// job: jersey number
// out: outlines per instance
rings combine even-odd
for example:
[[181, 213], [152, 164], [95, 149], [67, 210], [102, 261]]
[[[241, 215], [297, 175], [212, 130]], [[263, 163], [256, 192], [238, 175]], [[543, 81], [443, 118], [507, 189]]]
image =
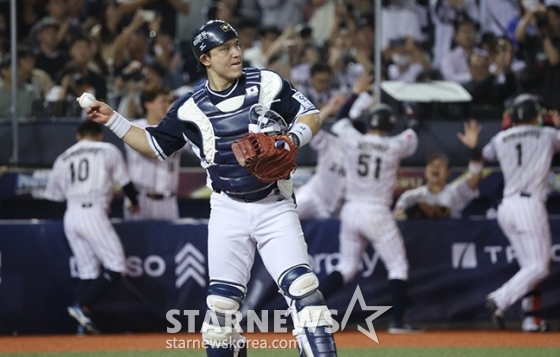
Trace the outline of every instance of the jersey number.
[[89, 161], [86, 159], [81, 159], [77, 165], [77, 172], [73, 161], [70, 165], [71, 177], [71, 183], [75, 183], [76, 176], [79, 181], [83, 181], [87, 180], [89, 173]]
[[[362, 154], [359, 156], [358, 165], [358, 174], [363, 177], [368, 175], [369, 171], [369, 166], [370, 156], [366, 154]], [[381, 163], [381, 158], [377, 157], [375, 160], [374, 179], [378, 179], [380, 175]]]
[[522, 147], [521, 143], [520, 143], [516, 145], [517, 154], [518, 158], [518, 166], [521, 166], [522, 164]]

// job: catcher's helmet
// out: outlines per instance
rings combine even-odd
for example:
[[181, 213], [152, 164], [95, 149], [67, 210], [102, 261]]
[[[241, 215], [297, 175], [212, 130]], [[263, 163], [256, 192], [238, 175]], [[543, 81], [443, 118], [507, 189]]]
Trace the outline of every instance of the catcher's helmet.
[[237, 31], [227, 22], [220, 20], [211, 20], [196, 30], [193, 36], [191, 43], [193, 52], [196, 58], [199, 59], [201, 55], [218, 46], [230, 40], [238, 37]]
[[389, 132], [393, 130], [396, 120], [396, 118], [391, 107], [385, 104], [380, 104], [375, 106], [372, 110], [365, 112], [367, 113], [362, 114], [360, 120], [364, 122], [368, 130], [371, 129], [377, 129]]
[[254, 132], [260, 132], [265, 133], [270, 136], [283, 135], [287, 133], [288, 125], [281, 115], [274, 111], [269, 109], [262, 103], [257, 103], [250, 108], [249, 115], [249, 119], [250, 123], [249, 127], [249, 131]]
[[541, 115], [543, 109], [540, 98], [534, 95], [528, 94], [522, 94], [517, 96], [514, 100], [512, 105], [510, 109], [511, 110], [510, 117], [513, 123], [517, 123], [530, 121], [536, 117]]

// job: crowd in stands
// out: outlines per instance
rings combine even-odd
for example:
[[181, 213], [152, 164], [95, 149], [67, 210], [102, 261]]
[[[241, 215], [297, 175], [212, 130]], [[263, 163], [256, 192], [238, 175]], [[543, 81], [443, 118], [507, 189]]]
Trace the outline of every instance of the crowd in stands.
[[[183, 94], [204, 78], [204, 71], [199, 70], [190, 48], [190, 37], [178, 32], [187, 15], [194, 29], [210, 19], [223, 19], [238, 29], [240, 46], [244, 53], [244, 65], [272, 69], [289, 79], [320, 109], [336, 94], [350, 94], [355, 81], [374, 70], [375, 19], [373, 2], [368, 0], [204, 0], [203, 10], [193, 15], [194, 0], [19, 0], [18, 4], [17, 43], [19, 117], [35, 119], [84, 116], [74, 99], [85, 91], [91, 92], [100, 100], [106, 101], [128, 118], [142, 118], [144, 114], [140, 101], [140, 89], [146, 85], [163, 85], [172, 89], [176, 97]], [[409, 82], [444, 80], [458, 82], [474, 97], [467, 107], [445, 111], [445, 116], [466, 118], [477, 108], [489, 108], [500, 114], [507, 100], [520, 93], [533, 93], [541, 96], [548, 108], [560, 110], [560, 0], [382, 0], [382, 79]], [[9, 1], [0, 1], [0, 118], [9, 120], [11, 97], [10, 15]]]

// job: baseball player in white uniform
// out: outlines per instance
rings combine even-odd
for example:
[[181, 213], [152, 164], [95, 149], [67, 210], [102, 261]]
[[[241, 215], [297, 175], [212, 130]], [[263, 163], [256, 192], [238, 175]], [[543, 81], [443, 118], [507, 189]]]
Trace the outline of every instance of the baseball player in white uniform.
[[[133, 148], [146, 155], [163, 160], [189, 142], [208, 174], [208, 185], [213, 191], [210, 199], [211, 211], [208, 227], [208, 261], [210, 281], [206, 300], [209, 313], [216, 318], [209, 319], [202, 325], [202, 337], [206, 344], [207, 355], [213, 357], [234, 357], [245, 354], [246, 348], [243, 336], [228, 324], [232, 314], [239, 310], [244, 300], [251, 269], [257, 248], [267, 269], [288, 302], [294, 322], [300, 321], [311, 312], [314, 317], [314, 325], [295, 323], [294, 334], [299, 343], [301, 356], [310, 357], [337, 357], [328, 307], [318, 288], [318, 279], [311, 270], [306, 245], [288, 181], [264, 182], [251, 175], [236, 159], [231, 147], [233, 142], [255, 128], [266, 130], [281, 126], [283, 120], [290, 126], [286, 134], [296, 148], [308, 143], [320, 127], [321, 121], [317, 109], [284, 78], [272, 71], [242, 67], [242, 57], [237, 32], [229, 23], [214, 19], [200, 27], [192, 38], [192, 49], [201, 66], [205, 67], [208, 79], [180, 97], [157, 127], [141, 128], [133, 125], [104, 103], [97, 102], [86, 111], [91, 118], [104, 124]], [[269, 112], [274, 111], [284, 119], [275, 121], [270, 117], [255, 115], [254, 109], [264, 107]], [[261, 119], [268, 123], [260, 127]], [[257, 122], [252, 122], [251, 118], [259, 118]]]
[[401, 159], [413, 154], [418, 147], [418, 138], [414, 130], [408, 129], [396, 136], [387, 136], [393, 128], [396, 120], [391, 107], [381, 104], [360, 118], [366, 121], [368, 130], [365, 135], [356, 130], [349, 119], [342, 119], [335, 123], [331, 130], [341, 138], [344, 148], [346, 167], [346, 200], [341, 212], [340, 245], [340, 261], [336, 270], [321, 285], [321, 291], [328, 296], [353, 279], [360, 267], [361, 255], [368, 244], [372, 244], [380, 256], [387, 269], [393, 301], [392, 316], [389, 333], [410, 333], [419, 331], [404, 320], [404, 315], [407, 301], [406, 292], [406, 282], [408, 278], [408, 263], [402, 237], [392, 217], [390, 206], [393, 200], [393, 191]]
[[[180, 151], [173, 153], [164, 161], [157, 160], [143, 155], [129, 146], [125, 145], [127, 163], [131, 179], [138, 191], [139, 210], [134, 212], [124, 209], [124, 219], [129, 220], [173, 220], [179, 218], [179, 213], [177, 199], [177, 192], [179, 183]], [[170, 104], [170, 90], [160, 86], [150, 86], [142, 89], [140, 97], [141, 104], [146, 114], [145, 118], [132, 121], [133, 124], [140, 127], [157, 126], [165, 116]], [[126, 197], [124, 203], [126, 209], [130, 204], [130, 200]]]
[[[308, 144], [317, 152], [317, 162], [313, 176], [302, 186], [296, 190], [296, 201], [298, 214], [301, 220], [318, 219], [337, 218], [344, 199], [345, 185], [345, 175], [343, 150], [342, 145], [338, 137], [321, 128]], [[321, 118], [323, 122], [337, 112], [342, 104], [346, 101], [346, 96], [341, 95], [331, 98], [328, 104], [323, 107], [320, 112]]]
[[482, 176], [482, 165], [480, 152], [477, 148], [479, 131], [482, 129], [474, 119], [464, 124], [465, 134], [459, 133], [459, 138], [471, 153], [468, 173], [451, 184], [447, 184], [447, 180], [450, 174], [448, 157], [444, 154], [439, 152], [431, 154], [428, 158], [424, 173], [426, 180], [426, 184], [417, 188], [405, 191], [399, 198], [394, 206], [394, 215], [395, 219], [416, 218], [439, 218], [449, 216], [456, 218], [460, 218], [463, 210], [472, 200], [479, 196], [478, 186]]
[[[514, 249], [520, 269], [510, 280], [487, 296], [487, 307], [491, 310], [493, 320], [500, 328], [504, 328], [503, 314], [513, 304], [521, 298], [525, 317], [521, 326], [524, 331], [547, 331], [551, 328], [540, 315], [540, 292], [537, 288], [538, 284], [548, 276], [551, 245], [551, 235], [545, 202], [547, 197], [548, 177], [552, 158], [555, 152], [560, 151], [560, 132], [552, 127], [540, 127], [542, 111], [537, 99], [533, 95], [523, 94], [515, 98], [511, 111], [512, 127], [497, 134], [483, 149], [483, 158], [488, 161], [498, 161], [504, 177], [504, 185], [503, 198], [498, 208], [497, 217], [498, 223]], [[556, 112], [554, 125], [559, 127], [560, 121]]]
[[63, 153], [56, 159], [45, 190], [45, 198], [54, 201], [67, 201], [67, 209], [64, 216], [64, 231], [76, 261], [79, 279], [76, 289], [78, 304], [68, 307], [68, 313], [90, 332], [99, 332], [88, 316], [87, 309], [112, 286], [120, 280], [125, 270], [125, 257], [122, 245], [108, 217], [109, 205], [113, 196], [113, 185], [117, 184], [122, 188], [133, 204], [128, 209], [135, 210], [139, 209], [135, 189], [129, 177], [122, 154], [117, 147], [109, 143], [102, 142], [102, 125], [86, 119], [78, 127], [78, 142]]

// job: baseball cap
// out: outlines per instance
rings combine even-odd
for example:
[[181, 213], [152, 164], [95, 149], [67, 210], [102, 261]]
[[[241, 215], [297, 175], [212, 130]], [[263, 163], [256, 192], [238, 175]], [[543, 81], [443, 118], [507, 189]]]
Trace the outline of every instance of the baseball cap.
[[434, 161], [434, 160], [438, 159], [442, 161], [448, 166], [449, 166], [449, 160], [448, 156], [444, 153], [439, 151], [437, 151], [429, 153], [426, 159], [426, 163], [427, 165]]
[[52, 18], [47, 16], [48, 17], [44, 17], [40, 20], [34, 25], [33, 26], [31, 30], [32, 37], [34, 37], [40, 32], [45, 29], [49, 27], [53, 27], [57, 30], [59, 28], [59, 24], [56, 20]]

